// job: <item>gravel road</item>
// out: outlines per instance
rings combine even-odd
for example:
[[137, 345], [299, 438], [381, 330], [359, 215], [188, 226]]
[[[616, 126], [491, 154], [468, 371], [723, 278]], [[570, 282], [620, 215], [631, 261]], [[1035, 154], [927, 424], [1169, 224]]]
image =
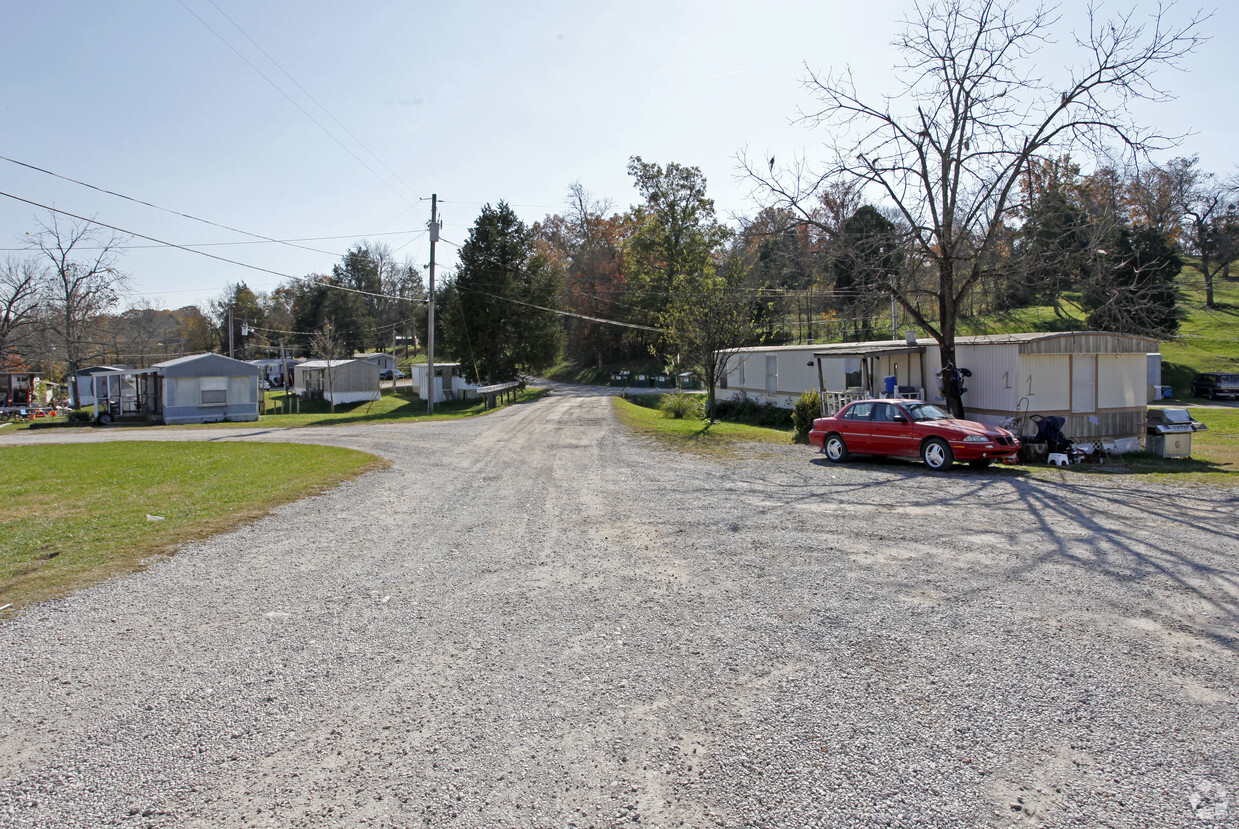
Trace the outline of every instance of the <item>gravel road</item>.
[[[388, 457], [393, 465], [232, 533], [190, 547], [148, 569], [0, 621], [0, 825], [7, 827], [435, 827], [1239, 826], [1239, 491], [1151, 486], [1105, 475], [1037, 479], [1009, 469], [936, 473], [898, 461], [831, 466], [806, 447], [756, 447], [743, 460], [713, 461], [664, 452], [623, 433], [603, 395], [557, 392], [549, 398], [467, 421], [339, 428], [76, 433], [91, 438], [290, 440], [349, 446]], [[0, 434], [0, 445], [64, 439], [64, 433]]]

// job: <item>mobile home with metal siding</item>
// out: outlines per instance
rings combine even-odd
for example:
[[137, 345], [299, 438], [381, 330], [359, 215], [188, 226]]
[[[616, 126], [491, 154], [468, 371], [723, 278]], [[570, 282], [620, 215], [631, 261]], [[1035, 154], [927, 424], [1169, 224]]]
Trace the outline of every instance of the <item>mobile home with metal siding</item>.
[[362, 359], [327, 360], [310, 360], [294, 367], [294, 390], [296, 394], [310, 398], [321, 398], [337, 404], [377, 400], [381, 397], [379, 385], [379, 368], [375, 363]]
[[169, 424], [257, 421], [259, 406], [259, 366], [213, 353], [205, 353], [153, 364], [147, 372], [154, 371], [162, 388], [160, 399], [164, 422]]
[[819, 384], [814, 354], [821, 346], [798, 345], [743, 348], [731, 350], [725, 388], [717, 390], [719, 399], [736, 399], [742, 396], [764, 403], [768, 403], [785, 408], [792, 408], [801, 393], [818, 388]]

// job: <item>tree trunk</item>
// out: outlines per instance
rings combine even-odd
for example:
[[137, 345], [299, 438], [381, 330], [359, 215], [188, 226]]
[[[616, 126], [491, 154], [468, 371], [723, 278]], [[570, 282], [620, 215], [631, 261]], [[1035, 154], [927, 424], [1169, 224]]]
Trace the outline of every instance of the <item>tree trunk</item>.
[[962, 419], [964, 415], [962, 395], [955, 370], [955, 342], [957, 318], [957, 304], [955, 298], [953, 263], [948, 257], [939, 264], [940, 286], [939, 291], [940, 327], [941, 338], [939, 342], [942, 374], [942, 387], [948, 410], [953, 417]]
[[1214, 275], [1210, 265], [1209, 257], [1202, 255], [1201, 260], [1201, 270], [1204, 276], [1206, 296], [1206, 307], [1211, 309], [1216, 308], [1213, 283]]

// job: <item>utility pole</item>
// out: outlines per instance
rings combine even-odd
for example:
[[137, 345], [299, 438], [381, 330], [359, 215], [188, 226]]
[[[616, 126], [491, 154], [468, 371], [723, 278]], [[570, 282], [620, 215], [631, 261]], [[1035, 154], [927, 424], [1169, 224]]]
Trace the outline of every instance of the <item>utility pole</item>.
[[428, 400], [428, 415], [434, 415], [435, 381], [434, 356], [435, 324], [435, 245], [439, 238], [440, 227], [437, 217], [437, 194], [432, 194], [432, 209], [429, 227], [430, 249], [429, 272], [428, 309], [428, 330], [427, 351], [428, 355], [427, 372]]
[[234, 356], [234, 345], [233, 322], [233, 303], [230, 302], [228, 310], [228, 356], [232, 359]]

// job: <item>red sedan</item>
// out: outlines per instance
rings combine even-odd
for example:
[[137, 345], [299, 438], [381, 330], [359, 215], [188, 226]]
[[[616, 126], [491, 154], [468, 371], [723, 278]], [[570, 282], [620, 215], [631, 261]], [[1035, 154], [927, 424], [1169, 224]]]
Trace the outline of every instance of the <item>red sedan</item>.
[[954, 461], [966, 462], [975, 467], [986, 467], [994, 460], [1014, 464], [1021, 443], [1010, 431], [973, 421], [956, 419], [936, 406], [919, 401], [897, 400], [863, 400], [851, 403], [833, 416], [815, 420], [808, 437], [813, 445], [822, 448], [830, 461], [845, 462], [851, 454], [875, 455], [921, 459], [933, 470], [947, 470]]

